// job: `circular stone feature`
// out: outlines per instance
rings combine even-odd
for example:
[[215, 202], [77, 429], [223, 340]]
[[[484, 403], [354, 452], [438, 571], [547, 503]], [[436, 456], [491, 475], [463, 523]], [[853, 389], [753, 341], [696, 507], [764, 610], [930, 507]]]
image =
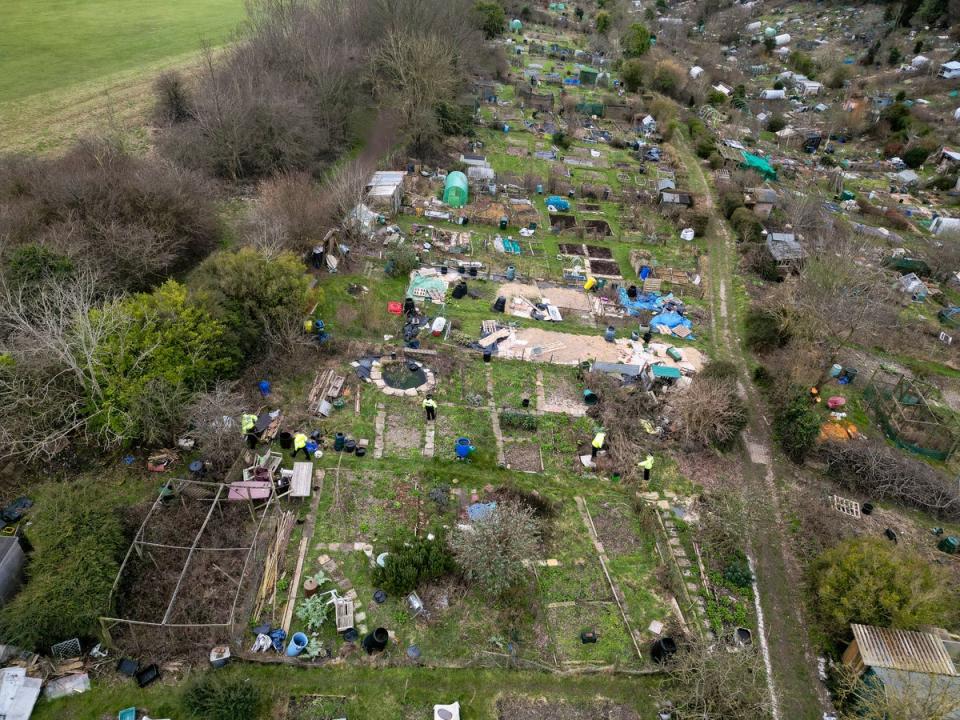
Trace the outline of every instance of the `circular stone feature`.
[[371, 372], [371, 380], [387, 394], [394, 395], [413, 395], [420, 392], [429, 392], [435, 386], [435, 378], [433, 372], [426, 368], [419, 362], [400, 358], [396, 359], [384, 358], [374, 363]]

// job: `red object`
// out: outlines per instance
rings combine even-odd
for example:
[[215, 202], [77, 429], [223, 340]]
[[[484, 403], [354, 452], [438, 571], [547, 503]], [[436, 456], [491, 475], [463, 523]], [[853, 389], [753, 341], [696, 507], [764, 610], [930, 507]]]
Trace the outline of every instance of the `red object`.
[[846, 402], [845, 398], [838, 396], [833, 396], [828, 399], [827, 404], [829, 409], [833, 410], [840, 407], [844, 406]]
[[401, 315], [403, 307], [402, 303], [394, 301], [389, 301], [387, 304], [387, 309], [389, 313], [396, 315]]

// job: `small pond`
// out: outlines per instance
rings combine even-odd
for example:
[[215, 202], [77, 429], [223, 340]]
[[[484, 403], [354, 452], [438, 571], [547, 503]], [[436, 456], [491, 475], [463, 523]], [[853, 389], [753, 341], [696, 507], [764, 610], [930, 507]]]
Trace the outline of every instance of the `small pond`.
[[390, 387], [401, 390], [419, 387], [427, 382], [427, 376], [425, 370], [417, 363], [400, 361], [398, 362], [383, 364], [382, 377], [385, 384]]

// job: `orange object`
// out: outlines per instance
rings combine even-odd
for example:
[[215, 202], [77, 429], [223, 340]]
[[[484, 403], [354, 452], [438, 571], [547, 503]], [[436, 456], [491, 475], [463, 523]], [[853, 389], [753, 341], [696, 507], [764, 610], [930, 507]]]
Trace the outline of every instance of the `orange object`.
[[394, 301], [389, 301], [387, 304], [387, 309], [389, 313], [396, 315], [401, 315], [403, 307], [402, 303]]

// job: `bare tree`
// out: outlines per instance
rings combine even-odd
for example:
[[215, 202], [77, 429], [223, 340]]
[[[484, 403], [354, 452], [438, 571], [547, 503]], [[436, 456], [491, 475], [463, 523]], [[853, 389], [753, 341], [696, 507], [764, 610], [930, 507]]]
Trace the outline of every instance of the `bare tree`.
[[822, 445], [822, 455], [827, 464], [828, 472], [847, 487], [877, 499], [890, 499], [947, 519], [960, 519], [960, 497], [955, 482], [926, 463], [906, 456], [881, 442], [871, 441], [859, 443], [829, 442]]
[[960, 695], [950, 677], [923, 673], [897, 672], [895, 683], [868, 682], [858, 673], [844, 666], [838, 666], [835, 670], [837, 699], [844, 709], [841, 713], [842, 720], [944, 720], [955, 717], [960, 708]]
[[[106, 341], [120, 337], [133, 321], [117, 302], [103, 302], [100, 277], [90, 271], [80, 271], [69, 279], [53, 280], [32, 291], [12, 287], [0, 279], [0, 335], [8, 362], [0, 378], [0, 439], [4, 456], [23, 455], [33, 458], [56, 454], [71, 435], [86, 433], [108, 399], [100, 382], [104, 374], [102, 347]], [[109, 423], [102, 423], [97, 441], [107, 446], [121, 439], [113, 435]], [[135, 367], [157, 348], [149, 348], [132, 360]]]
[[533, 559], [540, 543], [541, 529], [530, 506], [514, 501], [499, 502], [495, 509], [466, 527], [458, 529], [451, 538], [452, 551], [466, 578], [492, 596], [498, 596], [521, 581], [526, 576], [524, 561]]
[[825, 358], [824, 374], [835, 361], [841, 348], [855, 340], [862, 343], [869, 342], [895, 328], [897, 323], [896, 298], [889, 278], [881, 268], [869, 262], [872, 250], [850, 238], [839, 238], [834, 242], [827, 242], [807, 259], [802, 270], [795, 280], [783, 283], [780, 288], [779, 304], [795, 338], [820, 346]]
[[661, 690], [664, 703], [670, 707], [675, 720], [752, 720], [769, 716], [770, 702], [763, 663], [758, 652], [749, 647], [732, 653], [722, 640], [710, 642], [691, 638], [665, 666], [668, 678]]
[[698, 377], [687, 390], [674, 393], [669, 401], [677, 417], [677, 432], [685, 442], [706, 446], [715, 445], [722, 447], [727, 446], [736, 439], [748, 420], [746, 406], [737, 394], [736, 386], [734, 380], [722, 380], [718, 378], [704, 378]]
[[242, 450], [243, 440], [238, 419], [246, 408], [243, 396], [237, 391], [235, 383], [218, 383], [210, 390], [195, 397], [187, 409], [187, 416], [190, 428], [189, 433], [196, 441], [206, 460], [212, 463], [215, 468], [221, 470], [229, 466], [236, 458]]

